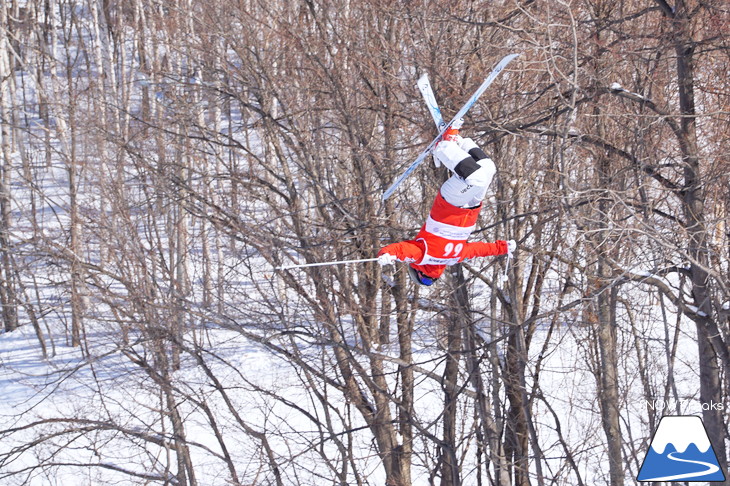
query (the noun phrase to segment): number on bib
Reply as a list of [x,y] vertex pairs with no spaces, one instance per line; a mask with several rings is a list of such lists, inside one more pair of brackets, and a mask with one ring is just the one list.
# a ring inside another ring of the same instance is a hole
[[447,243],[444,248],[444,257],[447,257],[451,256],[455,257],[459,255],[462,250],[464,246],[463,242],[456,245],[456,246],[452,243]]

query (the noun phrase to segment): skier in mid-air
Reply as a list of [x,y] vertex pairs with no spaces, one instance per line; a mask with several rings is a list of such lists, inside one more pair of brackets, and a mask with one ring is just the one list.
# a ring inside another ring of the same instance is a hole
[[442,275],[446,267],[470,258],[510,254],[517,248],[515,241],[498,240],[492,243],[480,242],[467,242],[469,235],[474,231],[483,200],[496,172],[496,165],[477,145],[471,138],[463,138],[458,133],[464,120],[459,120],[448,129],[433,151],[436,164],[444,164],[453,174],[441,187],[425,223],[414,239],[391,244],[382,248],[378,254],[378,262],[382,265],[390,265],[397,261],[407,262],[410,277],[419,284],[430,286]]

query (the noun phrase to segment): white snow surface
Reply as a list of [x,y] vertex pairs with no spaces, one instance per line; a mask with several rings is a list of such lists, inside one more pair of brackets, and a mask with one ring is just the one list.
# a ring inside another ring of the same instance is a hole
[[[27,451],[10,464],[14,470],[35,466],[39,454],[56,454],[56,463],[94,464],[98,466],[49,468],[50,474],[35,473],[27,483],[13,482],[2,484],[42,486],[51,485],[135,484],[126,472],[145,473],[161,482],[167,473],[158,459],[164,452],[151,441],[135,442],[134,433],[160,438],[165,431],[155,410],[159,392],[146,376],[117,349],[112,336],[99,333],[91,340],[98,351],[94,357],[82,357],[80,350],[57,344],[55,357],[44,361],[30,325],[0,336],[0,357],[3,373],[0,383],[4,399],[0,404],[0,429],[25,426],[45,420],[86,420],[113,423],[115,432],[98,431],[95,445],[89,437],[80,437],[55,449]],[[311,417],[321,417],[325,410],[312,393],[311,385],[292,364],[232,330],[210,329],[206,349],[216,357],[207,361],[220,380],[246,423],[256,431],[265,431],[280,462],[285,485],[316,484],[318,476],[331,477],[331,473],[313,445],[326,433]],[[559,419],[563,441],[591,453],[577,453],[575,459],[585,476],[595,476],[605,466],[599,408],[595,400],[595,380],[585,362],[584,350],[590,336],[583,329],[561,326],[546,344],[540,384],[546,399]],[[206,399],[224,430],[229,450],[244,477],[253,481],[261,465],[259,443],[238,426],[212,388],[209,380],[195,363],[186,359],[173,379],[176,386],[196,399]],[[212,486],[228,484],[229,478],[218,456],[222,453],[205,415],[189,403],[180,403],[199,483]],[[364,422],[335,389],[325,388],[330,405],[341,412],[331,418],[335,434],[357,428],[352,446],[353,459],[367,476],[367,484],[383,484],[384,474]],[[415,398],[417,418],[424,424],[437,424],[442,408],[443,393],[439,383],[418,373]],[[648,439],[652,432],[645,427],[646,407],[636,392],[635,373],[627,364],[621,385],[629,391],[622,414],[634,437]],[[534,406],[539,441],[548,460],[556,471],[562,463],[553,416],[540,400]],[[418,324],[424,337],[413,358],[420,368],[436,373],[443,372],[443,353],[428,336],[434,323],[427,319]],[[429,450],[419,437],[413,467],[413,485],[429,485],[429,468],[420,459]],[[50,429],[34,426],[13,436],[14,441],[0,444],[0,455]],[[545,328],[535,334],[531,364],[547,336]],[[476,478],[468,455],[463,471],[465,484]],[[333,443],[325,440],[320,450],[331,458],[339,453]],[[689,441],[705,447],[701,437],[692,436]],[[310,348],[312,364],[316,362],[319,350]],[[687,448],[673,438],[676,448]],[[488,329],[481,333],[489,340]]]
[[[107,484],[132,485],[134,476],[145,474],[157,485],[172,473],[163,468],[164,449],[155,445],[155,440],[170,440],[157,410],[160,405],[159,389],[111,343],[94,342],[95,346],[104,347],[106,352],[92,357],[82,357],[79,349],[57,344],[55,357],[44,361],[30,326],[25,326],[11,333],[0,334],[0,361],[3,372],[0,383],[3,399],[0,403],[0,430],[21,429],[0,445],[0,456],[51,430],[100,424],[99,431],[91,434],[72,434],[70,439],[49,442],[42,448],[19,454],[0,473],[33,469],[40,460],[52,465],[29,474],[27,482],[22,474],[4,479],[3,486],[25,485],[40,486],[60,484],[72,486]],[[319,415],[324,409],[311,403],[312,396],[302,378],[289,364],[234,332],[219,329],[210,334],[212,350],[218,356],[207,363],[221,381],[243,422],[254,432],[265,432],[278,457],[298,456],[308,473],[315,476],[328,474],[326,464],[317,460],[316,448],[311,448],[322,432],[306,414]],[[193,400],[205,400],[218,421],[243,484],[254,484],[260,474],[260,443],[235,421],[205,375],[192,360],[185,360],[172,383]],[[179,403],[199,483],[211,486],[230,484],[230,478],[220,460],[221,446],[212,432],[208,419],[199,408],[185,400]],[[364,456],[359,459],[375,485],[379,483],[381,471],[366,442],[354,442]],[[303,472],[282,462],[284,484],[312,484],[301,479]],[[348,409],[336,392],[328,390],[330,405]],[[328,443],[321,445],[321,451],[336,457],[335,447]],[[98,335],[101,341],[113,336]]]

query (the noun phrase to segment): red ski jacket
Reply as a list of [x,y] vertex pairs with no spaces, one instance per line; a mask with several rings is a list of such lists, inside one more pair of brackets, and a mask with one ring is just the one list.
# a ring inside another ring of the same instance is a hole
[[452,265],[470,258],[507,254],[507,242],[502,240],[491,243],[480,242],[468,243],[467,239],[474,230],[482,206],[467,209],[454,206],[447,202],[439,193],[434,202],[428,217],[415,239],[391,244],[381,249],[378,255],[386,253],[396,256],[400,261],[409,262],[413,268],[432,278],[437,278],[441,276],[447,265]]

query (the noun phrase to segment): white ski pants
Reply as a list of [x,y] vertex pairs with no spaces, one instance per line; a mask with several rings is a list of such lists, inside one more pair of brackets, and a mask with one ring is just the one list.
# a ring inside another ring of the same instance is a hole
[[[477,207],[483,200],[496,172],[496,167],[493,161],[487,157],[475,161],[479,168],[465,179],[455,173],[441,186],[441,195],[446,201],[455,206],[465,208]],[[454,172],[455,166],[471,156],[465,149],[477,148],[476,144],[470,139],[463,139],[461,146],[454,142],[441,142],[434,151],[434,155],[438,158],[440,162]]]

